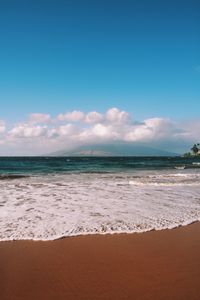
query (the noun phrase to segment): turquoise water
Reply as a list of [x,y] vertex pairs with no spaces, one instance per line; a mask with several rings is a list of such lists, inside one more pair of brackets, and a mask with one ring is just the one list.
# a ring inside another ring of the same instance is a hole
[[173,169],[177,167],[194,168],[200,167],[200,158],[165,157],[0,157],[0,175],[12,175],[17,174],[22,175],[58,173],[82,173],[86,172],[90,173],[95,172],[99,173],[110,172],[133,172],[137,170],[152,170]]
[[200,220],[200,158],[165,157],[71,157],[0,157],[0,240],[18,240],[22,239],[49,240],[70,236],[86,234],[97,234],[129,232],[139,232],[172,228]]

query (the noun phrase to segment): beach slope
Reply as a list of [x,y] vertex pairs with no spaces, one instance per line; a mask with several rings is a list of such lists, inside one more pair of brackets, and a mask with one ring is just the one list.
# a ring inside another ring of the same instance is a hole
[[0,299],[5,300],[60,299],[75,300],[84,299],[88,300],[109,299],[115,300],[120,299],[134,299],[141,300],[145,299],[188,300],[200,299],[200,223],[195,223],[191,225],[171,230],[155,231],[139,234],[99,235],[65,238],[60,240],[44,242],[24,241],[0,242]]

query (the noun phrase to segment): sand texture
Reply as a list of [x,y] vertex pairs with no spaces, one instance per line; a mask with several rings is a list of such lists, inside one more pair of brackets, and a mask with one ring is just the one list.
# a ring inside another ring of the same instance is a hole
[[113,300],[122,299],[132,299],[141,300],[145,299],[188,300],[200,300],[200,222],[191,225],[171,230],[155,231],[140,234],[98,235],[67,238],[55,241],[43,242],[24,241],[0,242],[0,300],[32,300],[71,299],[76,300],[83,299],[88,300],[109,299]]

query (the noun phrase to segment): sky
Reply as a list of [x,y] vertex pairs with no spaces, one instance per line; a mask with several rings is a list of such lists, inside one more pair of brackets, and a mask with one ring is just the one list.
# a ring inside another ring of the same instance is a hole
[[163,149],[181,152],[186,150],[192,143],[200,141],[200,2],[196,0],[169,1],[129,0],[70,0],[30,0],[6,1],[0,0],[0,155],[28,155],[41,154],[85,143],[124,141],[133,143],[144,142]]

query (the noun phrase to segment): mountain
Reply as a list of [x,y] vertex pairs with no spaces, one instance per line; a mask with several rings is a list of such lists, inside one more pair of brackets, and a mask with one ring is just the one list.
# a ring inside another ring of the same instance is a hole
[[60,151],[56,152],[50,154],[50,156],[176,156],[179,154],[175,153],[149,147],[145,145],[136,145],[128,143],[117,143],[115,144],[101,144],[89,145],[81,146],[69,151],[65,150]]

